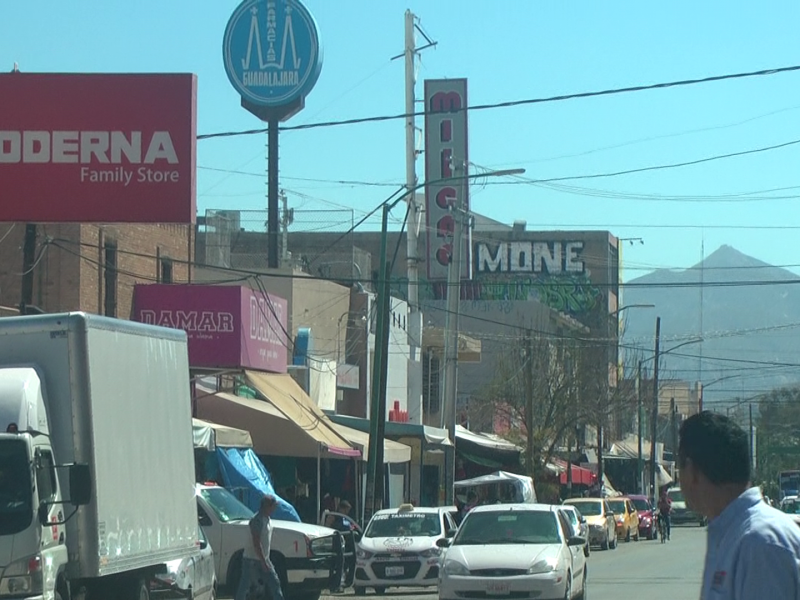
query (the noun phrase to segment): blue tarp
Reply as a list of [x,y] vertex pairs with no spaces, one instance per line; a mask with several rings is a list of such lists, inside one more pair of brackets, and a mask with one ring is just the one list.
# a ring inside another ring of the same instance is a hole
[[300,522],[298,514],[291,504],[278,496],[272,484],[271,478],[267,470],[251,448],[217,448],[216,450],[218,466],[223,479],[224,486],[231,491],[245,504],[254,511],[258,510],[261,499],[265,494],[274,495],[278,500],[278,507],[273,514],[273,519]]

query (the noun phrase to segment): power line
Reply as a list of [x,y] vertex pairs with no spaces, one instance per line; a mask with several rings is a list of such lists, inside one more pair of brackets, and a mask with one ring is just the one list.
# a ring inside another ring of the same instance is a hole
[[[721,81],[771,75],[796,71],[800,70],[800,65],[793,66],[730,74],[627,87],[576,93],[546,97],[526,99],[470,106],[457,109],[450,112],[487,110],[578,99],[604,96],[702,84]],[[292,131],[367,123],[371,123],[425,116],[428,112],[424,110],[412,113],[378,116],[312,123],[279,127],[283,131]],[[226,137],[261,134],[267,133],[265,128],[217,133],[197,135],[198,140]]]

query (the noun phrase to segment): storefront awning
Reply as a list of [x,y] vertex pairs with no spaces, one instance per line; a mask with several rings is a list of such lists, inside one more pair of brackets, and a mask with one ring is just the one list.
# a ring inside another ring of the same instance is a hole
[[349,457],[360,457],[361,452],[355,448],[335,430],[334,426],[328,417],[313,401],[290,375],[246,371],[246,377],[249,385],[256,390],[283,415],[309,436],[315,440],[331,454]]
[[496,436],[489,436],[484,434],[472,432],[460,425],[456,425],[456,442],[463,441],[472,443],[487,449],[504,452],[517,453],[521,452],[522,448]]
[[257,454],[273,456],[286,456],[300,458],[316,458],[320,452],[327,457],[359,456],[360,452],[354,449],[344,440],[338,441],[332,450],[322,441],[315,430],[305,430],[293,422],[268,401],[244,398],[225,393],[217,393],[198,397],[196,401],[197,414],[202,418],[249,431],[252,439],[253,449]]
[[227,426],[199,419],[193,418],[193,435],[195,448],[203,448],[212,451],[219,447],[251,448],[253,444],[251,436],[248,431]]
[[[362,460],[367,461],[369,450],[369,434],[334,422],[333,425],[340,434],[359,450],[360,448],[362,455]],[[397,463],[405,463],[411,461],[411,448],[407,445],[387,439],[384,439],[384,462],[388,464]]]
[[[448,436],[447,430],[413,423],[388,421],[385,425],[385,436],[392,438],[415,438],[423,440],[428,446],[453,446]],[[370,421],[366,419],[344,415],[333,415],[329,418],[336,423],[364,432],[369,432]]]

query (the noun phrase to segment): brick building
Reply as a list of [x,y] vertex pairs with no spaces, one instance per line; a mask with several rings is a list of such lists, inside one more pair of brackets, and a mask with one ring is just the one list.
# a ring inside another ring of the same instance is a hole
[[[194,226],[187,224],[76,224],[46,224],[37,226],[33,267],[27,269],[32,285],[31,304],[46,312],[74,311],[79,310],[127,319],[131,317],[134,284],[145,282],[185,283],[191,281],[191,263],[194,257]],[[5,314],[14,314],[21,303],[23,275],[23,249],[26,227],[23,223],[0,223],[0,306],[6,307]]]

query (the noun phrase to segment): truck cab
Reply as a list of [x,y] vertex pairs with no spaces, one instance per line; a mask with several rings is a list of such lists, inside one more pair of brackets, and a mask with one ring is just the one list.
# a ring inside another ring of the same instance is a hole
[[[270,557],[278,575],[287,598],[298,600],[316,600],[336,576],[340,577],[344,559],[340,533],[327,527],[272,519],[273,529]],[[214,552],[218,582],[222,586],[235,591],[240,576],[243,551],[246,545],[251,543],[249,520],[254,515],[253,511],[242,503],[228,490],[220,486],[196,484],[196,496],[199,522]]]
[[0,596],[17,594],[35,596],[43,593],[45,587],[52,589],[66,568],[67,562],[62,494],[50,441],[48,422],[43,400],[41,381],[35,369],[30,367],[0,369],[0,446]]

